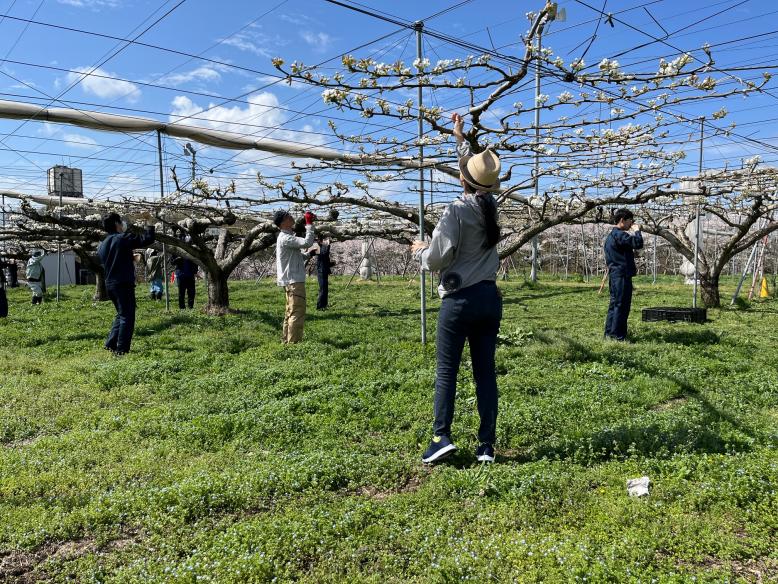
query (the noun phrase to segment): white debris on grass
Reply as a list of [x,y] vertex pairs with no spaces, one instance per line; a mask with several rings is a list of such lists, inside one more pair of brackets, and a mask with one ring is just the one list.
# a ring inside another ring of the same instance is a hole
[[627,489],[629,496],[639,497],[649,495],[649,490],[650,480],[648,476],[644,476],[639,478],[629,479],[627,481]]

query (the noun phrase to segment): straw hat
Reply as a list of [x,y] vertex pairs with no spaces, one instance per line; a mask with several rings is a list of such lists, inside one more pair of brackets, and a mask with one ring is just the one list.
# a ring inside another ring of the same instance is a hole
[[460,170],[465,181],[474,188],[479,191],[498,191],[500,188],[499,180],[500,170],[500,159],[490,147],[484,151],[475,155],[460,158],[459,163]]

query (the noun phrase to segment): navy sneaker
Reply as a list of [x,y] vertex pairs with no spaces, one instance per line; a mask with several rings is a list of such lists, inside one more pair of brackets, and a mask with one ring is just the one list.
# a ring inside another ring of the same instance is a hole
[[479,462],[494,462],[495,458],[495,453],[494,449],[492,445],[488,443],[483,443],[477,448],[476,453],[476,457]]
[[422,457],[422,462],[426,464],[432,463],[440,460],[446,457],[456,450],[456,446],[452,443],[448,437],[444,436],[433,436],[433,437],[428,447]]

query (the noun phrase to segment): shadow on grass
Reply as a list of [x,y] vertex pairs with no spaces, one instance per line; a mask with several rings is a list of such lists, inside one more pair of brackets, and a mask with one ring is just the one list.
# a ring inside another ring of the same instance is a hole
[[[180,325],[192,323],[192,319],[191,312],[181,312],[161,316],[157,322],[151,324],[143,322],[140,327],[136,324],[135,337],[144,337],[151,336],[170,329]],[[110,320],[106,325],[106,335],[110,325]]]
[[241,315],[247,318],[247,319],[257,321],[267,325],[272,328],[278,329],[280,333],[283,322],[283,312],[273,313],[267,311],[254,309],[245,309],[241,311]]
[[75,341],[88,340],[103,340],[107,335],[107,331],[105,334],[92,331],[94,332],[86,332],[74,334],[69,334],[55,340]]
[[512,290],[503,296],[503,304],[523,304],[528,301],[533,300],[538,300],[556,297],[585,293],[589,292],[596,295],[596,289],[591,286],[578,286],[567,288],[563,290],[550,291],[542,293],[534,294],[534,289],[519,289],[522,293],[513,295]]
[[705,329],[699,330],[677,329],[679,330],[655,330],[643,332],[634,339],[637,341],[646,341],[661,342],[686,345],[711,344],[717,344],[721,341],[719,335],[713,331]]
[[[573,436],[566,440],[539,445],[526,452],[501,457],[506,461],[529,462],[545,458],[556,459],[578,459],[582,462],[602,461],[634,454],[646,455],[669,454],[676,452],[724,453],[730,451],[747,452],[758,439],[752,429],[708,400],[696,387],[678,376],[663,371],[643,360],[626,355],[615,346],[610,350],[598,352],[571,338],[562,335],[554,336],[536,333],[536,339],[547,344],[562,342],[568,346],[565,355],[570,362],[599,362],[634,370],[655,379],[662,379],[679,387],[681,391],[672,398],[677,401],[685,400],[697,402],[702,410],[702,417],[692,421],[680,420],[670,425],[662,426],[656,423],[641,425],[623,424],[586,435]],[[739,439],[730,434],[723,436],[715,430],[722,421],[748,438]],[[704,336],[696,342],[706,342],[704,335],[707,331],[694,331]]]

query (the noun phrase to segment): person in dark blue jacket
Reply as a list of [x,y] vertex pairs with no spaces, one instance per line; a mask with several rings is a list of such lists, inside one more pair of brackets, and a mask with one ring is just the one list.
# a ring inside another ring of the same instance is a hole
[[[118,356],[129,352],[134,331],[136,306],[135,293],[135,266],[133,260],[133,249],[148,247],[155,239],[155,231],[153,226],[147,225],[143,235],[128,233],[126,224],[116,212],[103,217],[103,226],[108,235],[99,245],[97,253],[104,268],[106,290],[117,311],[111,330],[104,346]],[[152,216],[148,215],[145,219],[150,220]]]
[[193,309],[195,300],[196,288],[196,276],[199,270],[199,266],[194,262],[182,256],[178,256],[173,258],[172,262],[175,267],[175,279],[178,286],[178,301],[180,310],[189,309]]
[[312,251],[312,255],[317,255],[317,261],[316,266],[319,291],[317,301],[317,310],[325,310],[328,306],[328,277],[332,272],[331,268],[337,263],[330,259],[330,252],[331,246],[329,238],[325,238],[321,235],[318,242],[319,246],[318,253]]
[[5,270],[8,265],[4,262],[2,258],[0,258],[0,318],[6,318],[8,315],[8,305],[6,293],[6,281]]
[[619,209],[613,214],[614,227],[605,242],[605,254],[609,275],[610,302],[605,325],[605,337],[621,341],[626,340],[628,316],[630,312],[633,288],[632,283],[632,278],[636,273],[636,267],[634,257],[634,250],[643,248],[643,239],[639,227],[634,224],[634,215],[629,209]]

